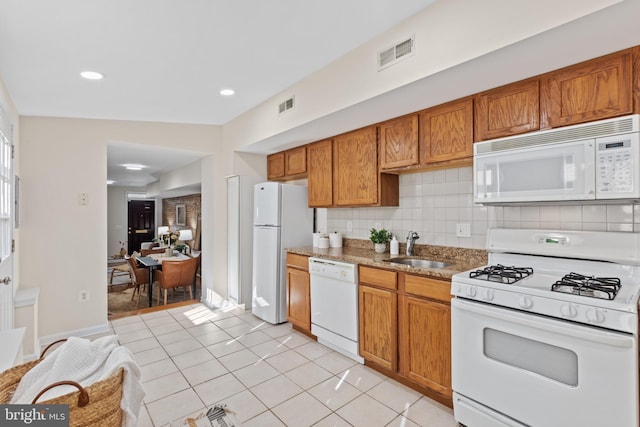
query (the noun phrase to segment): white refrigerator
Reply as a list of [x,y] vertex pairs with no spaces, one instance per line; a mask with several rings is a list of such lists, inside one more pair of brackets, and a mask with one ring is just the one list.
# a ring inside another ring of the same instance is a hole
[[252,291],[252,311],[254,315],[272,324],[282,323],[286,321],[286,248],[312,245],[313,221],[313,210],[308,207],[307,186],[285,184],[274,182],[266,182],[254,185],[253,225],[253,268]]

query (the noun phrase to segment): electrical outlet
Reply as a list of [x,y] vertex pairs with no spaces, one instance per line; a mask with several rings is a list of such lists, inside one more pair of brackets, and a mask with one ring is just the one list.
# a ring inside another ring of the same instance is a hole
[[346,222],[347,230],[348,232],[352,232],[353,230],[353,226],[352,221],[348,221]]
[[470,223],[457,223],[456,226],[456,237],[469,238],[471,237],[471,230]]
[[84,302],[89,300],[90,299],[89,292],[88,290],[83,290],[79,292],[78,297],[78,301],[80,302]]
[[78,193],[78,204],[81,206],[87,206],[89,202],[88,197],[88,193]]

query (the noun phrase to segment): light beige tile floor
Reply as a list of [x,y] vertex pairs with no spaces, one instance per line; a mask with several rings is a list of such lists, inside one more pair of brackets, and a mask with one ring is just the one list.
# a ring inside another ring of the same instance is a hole
[[122,344],[129,348],[140,366],[146,397],[140,414],[139,427],[161,427],[198,414],[217,403],[225,403],[245,427],[292,426],[347,426],[364,427],[387,426],[423,426],[440,427],[457,426],[450,409],[397,382],[361,365],[291,329],[290,324],[272,325],[262,321],[243,309],[212,310],[200,304],[113,320],[110,325]]

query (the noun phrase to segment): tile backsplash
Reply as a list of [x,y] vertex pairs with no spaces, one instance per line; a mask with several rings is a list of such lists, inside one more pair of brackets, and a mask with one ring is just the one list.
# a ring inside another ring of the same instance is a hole
[[[318,213],[318,230],[331,232],[338,231],[348,238],[369,239],[369,229],[383,227],[395,234],[403,242],[409,230],[419,232],[418,244],[423,244],[484,249],[487,229],[491,227],[522,229],[543,229],[640,232],[640,205],[626,204],[595,205],[591,204],[563,206],[482,206],[473,204],[472,167],[450,169],[400,175],[400,200],[399,207],[321,209]],[[471,224],[471,238],[456,237],[456,227],[458,223]]]

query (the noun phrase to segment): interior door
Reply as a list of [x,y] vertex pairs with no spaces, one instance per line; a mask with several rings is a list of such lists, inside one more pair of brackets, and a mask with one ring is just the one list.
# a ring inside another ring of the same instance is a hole
[[155,219],[155,202],[152,200],[132,200],[128,202],[128,253],[130,254],[135,251],[139,251],[142,242],[148,242],[152,241],[156,234]]
[[227,220],[228,240],[227,238],[228,266],[228,298],[237,303],[239,302],[240,272],[240,223],[239,219],[240,213],[240,176],[234,176],[227,179],[227,210],[228,208]]
[[0,332],[13,328],[14,314],[13,298],[14,294],[13,275],[13,240],[15,209],[15,202],[13,166],[12,133],[12,127],[4,111],[0,107]]

